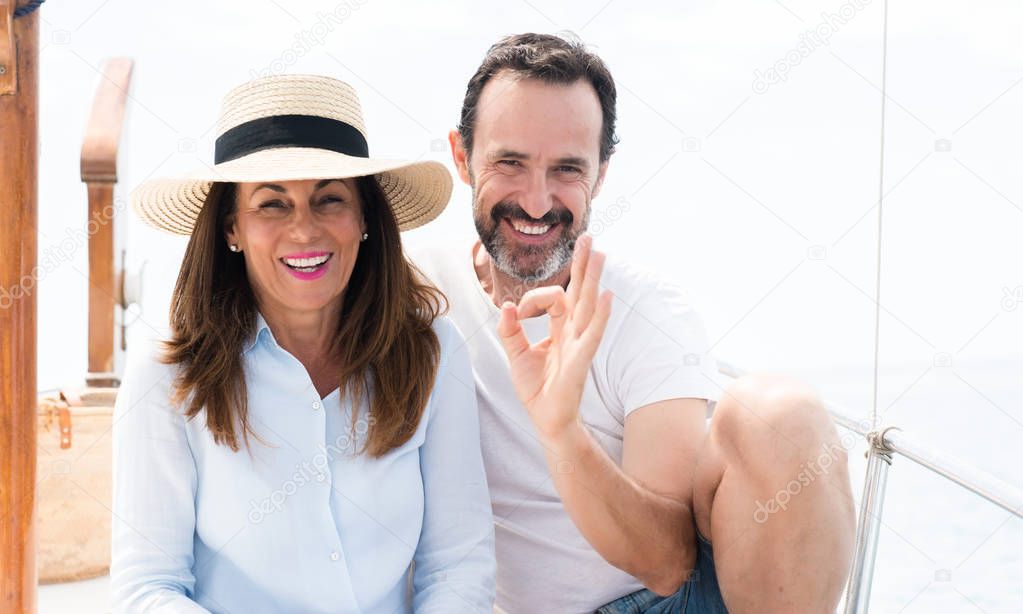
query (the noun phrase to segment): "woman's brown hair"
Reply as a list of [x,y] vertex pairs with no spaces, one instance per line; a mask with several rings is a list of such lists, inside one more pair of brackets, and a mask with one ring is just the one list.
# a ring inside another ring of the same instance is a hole
[[[440,350],[439,341],[431,326],[435,318],[443,312],[444,298],[404,256],[397,221],[376,178],[362,177],[356,179],[369,239],[362,243],[344,295],[339,326],[334,336],[331,354],[338,359],[340,391],[352,400],[354,429],[363,395],[369,395],[369,427],[363,451],[376,458],[406,442],[416,430],[431,393],[438,366]],[[229,251],[223,230],[236,211],[236,184],[214,183],[199,214],[184,257],[172,299],[170,315],[171,337],[164,345],[163,363],[179,366],[173,386],[173,404],[188,403],[185,414],[190,420],[206,409],[206,425],[215,442],[239,450],[239,432],[247,446],[251,429],[248,421],[246,388],[242,351],[255,329],[257,305],[245,271],[244,257]]]

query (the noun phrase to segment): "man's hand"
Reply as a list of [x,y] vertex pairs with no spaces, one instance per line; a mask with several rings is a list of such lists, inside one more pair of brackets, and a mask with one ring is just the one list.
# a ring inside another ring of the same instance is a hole
[[[583,234],[576,242],[568,291],[558,286],[537,288],[526,293],[517,305],[509,301],[502,304],[498,332],[510,362],[512,380],[517,394],[525,406],[541,438],[548,441],[557,438],[579,420],[579,407],[587,374],[606,327],[610,315],[612,295],[608,290],[599,294],[599,282],[605,259],[604,253],[592,251],[592,237]],[[550,335],[531,346],[519,321],[538,311],[550,314]]]

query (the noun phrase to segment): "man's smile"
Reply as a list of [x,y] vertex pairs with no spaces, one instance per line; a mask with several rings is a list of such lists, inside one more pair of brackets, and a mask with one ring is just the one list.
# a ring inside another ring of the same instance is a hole
[[561,223],[548,223],[526,222],[518,219],[504,218],[502,220],[503,224],[509,228],[516,241],[531,244],[535,244],[546,243],[549,239],[557,234],[557,230],[561,227]]

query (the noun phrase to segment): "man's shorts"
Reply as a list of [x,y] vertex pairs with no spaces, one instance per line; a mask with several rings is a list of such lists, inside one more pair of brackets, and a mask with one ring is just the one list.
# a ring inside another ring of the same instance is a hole
[[714,566],[713,551],[710,542],[697,531],[698,548],[695,569],[683,586],[675,593],[667,597],[662,597],[651,591],[645,589],[622,597],[598,609],[596,614],[728,614],[722,598]]

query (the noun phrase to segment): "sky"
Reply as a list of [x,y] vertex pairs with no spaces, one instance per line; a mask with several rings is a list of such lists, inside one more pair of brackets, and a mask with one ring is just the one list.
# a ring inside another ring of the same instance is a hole
[[[877,325],[882,402],[898,399],[924,370],[952,367],[962,373],[1020,360],[1023,277],[1019,271],[1023,200],[1018,172],[1023,134],[1023,49],[1014,38],[1023,23],[1023,8],[1011,2],[962,3],[903,1],[889,8],[883,176],[881,170],[883,3],[795,1],[543,3],[407,2],[368,0],[333,2],[154,2],[49,0],[41,30],[40,252],[63,245],[61,263],[39,280],[41,389],[79,378],[85,367],[87,271],[85,187],[78,179],[81,140],[103,59],[125,55],[135,61],[120,161],[117,230],[130,272],[144,268],[141,310],[129,313],[129,336],[160,331],[185,241],[142,226],[127,207],[128,193],[141,181],[210,162],[220,99],[229,88],[257,76],[282,72],[328,74],[352,83],[361,97],[373,156],[437,159],[452,168],[445,138],[457,119],[466,83],[489,45],[505,34],[525,31],[570,32],[606,60],[619,85],[619,144],[591,218],[598,248],[619,254],[687,288],[704,317],[716,356],[746,369],[785,371],[807,376],[840,368],[871,389]],[[449,207],[437,222],[404,235],[409,244],[472,232],[469,188],[458,183]],[[883,189],[879,320],[875,320],[879,197]]]

